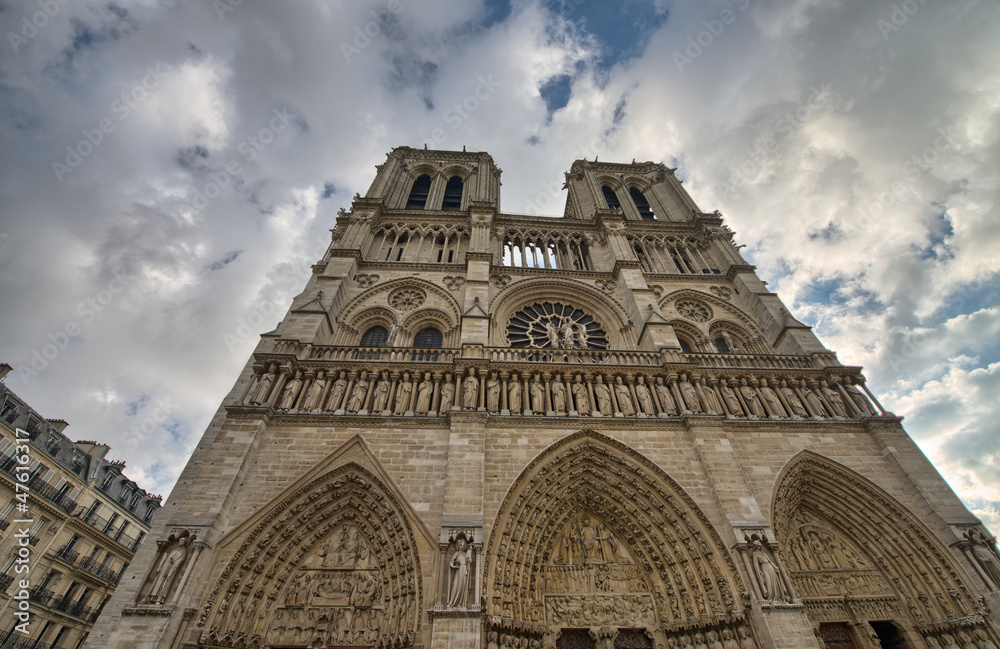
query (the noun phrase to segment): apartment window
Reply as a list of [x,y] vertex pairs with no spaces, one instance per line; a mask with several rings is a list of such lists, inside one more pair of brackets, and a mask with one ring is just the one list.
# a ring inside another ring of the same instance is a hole
[[453,176],[446,184],[443,202],[442,209],[448,211],[459,211],[461,208],[464,184],[461,178],[457,176]]
[[424,209],[430,191],[431,183],[431,177],[425,174],[418,177],[414,182],[406,205],[406,209]]

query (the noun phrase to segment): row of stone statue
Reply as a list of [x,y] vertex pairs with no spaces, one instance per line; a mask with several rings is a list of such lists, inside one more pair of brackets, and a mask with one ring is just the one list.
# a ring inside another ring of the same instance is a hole
[[997,645],[991,640],[983,629],[975,629],[967,630],[963,629],[955,633],[943,633],[939,635],[928,635],[924,637],[925,642],[928,649],[997,649]]
[[464,373],[356,372],[340,371],[335,380],[322,370],[311,372],[280,370],[273,363],[266,372],[259,371],[244,398],[250,406],[270,406],[284,412],[350,414],[374,414],[402,416],[443,414],[455,410],[483,411],[495,414],[643,417],[673,417],[688,414],[705,414],[754,419],[843,419],[877,414],[868,399],[850,378],[824,380],[748,378],[709,378],[681,373],[666,376],[566,374],[501,372],[470,368]]
[[666,641],[666,649],[757,649],[757,645],[752,636],[747,626],[740,626],[734,631],[725,627],[720,630],[709,630],[704,633],[698,632],[691,634],[686,633],[669,636]]

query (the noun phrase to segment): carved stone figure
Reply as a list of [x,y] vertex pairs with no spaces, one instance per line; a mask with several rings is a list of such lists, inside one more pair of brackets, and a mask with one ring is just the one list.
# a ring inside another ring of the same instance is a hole
[[448,411],[452,408],[454,402],[455,386],[452,380],[452,376],[450,373],[446,375],[445,380],[441,388],[440,412],[444,413]]
[[559,348],[559,334],[557,329],[551,320],[546,320],[545,325],[546,334],[550,348],[555,349]]
[[373,400],[372,413],[379,413],[384,412],[387,408],[389,394],[391,387],[391,382],[387,372],[383,371],[381,374],[381,378],[375,388],[375,395]]
[[486,385],[487,408],[490,413],[497,413],[500,409],[500,383],[497,377],[497,373],[493,372],[487,380]]
[[648,416],[654,416],[656,413],[656,409],[653,403],[652,396],[645,382],[645,377],[639,375],[637,384],[635,388],[636,397],[641,411]]
[[702,412],[699,400],[696,392],[693,386],[688,380],[687,375],[682,373],[678,384],[685,407],[685,413],[698,413]]
[[318,408],[320,400],[327,383],[324,372],[320,370],[308,390],[301,409],[304,412],[311,412]]
[[808,386],[803,384],[800,389],[803,396],[809,409],[813,411],[817,417],[824,417],[828,416],[826,409],[818,398]]
[[708,381],[703,376],[701,380],[702,392],[706,402],[706,410],[707,414],[719,414],[723,412],[722,406],[719,402],[718,397],[714,389],[708,385]]
[[740,626],[738,629],[738,634],[740,638],[740,645],[741,649],[758,649],[756,644],[749,632],[748,628],[745,626]]
[[425,373],[423,379],[418,387],[415,409],[416,413],[423,415],[427,414],[430,409],[433,390],[433,384],[430,373]]
[[786,416],[785,410],[773,390],[768,384],[767,379],[761,379],[759,390],[759,394],[763,401],[767,404],[768,408],[773,414],[773,416],[782,418]]
[[767,553],[764,549],[760,541],[755,539],[751,545],[751,559],[761,590],[763,597],[768,600],[780,599],[780,584],[777,572]]
[[346,410],[348,413],[355,414],[363,408],[365,399],[369,385],[367,378],[367,372],[362,372],[353,390],[347,405]]
[[620,412],[625,416],[631,416],[635,415],[635,410],[630,392],[628,386],[622,382],[622,376],[617,376],[614,386],[615,394],[617,399]]
[[663,377],[657,377],[655,383],[655,390],[661,407],[663,412],[668,415],[677,415],[677,408],[669,388],[664,382]]
[[163,604],[169,596],[174,582],[188,558],[192,537],[185,533],[177,537],[172,536],[160,549],[158,559],[148,581],[151,585],[144,600],[146,603],[157,604]]
[[847,377],[843,384],[845,390],[859,410],[863,413],[868,415],[872,415],[876,414],[874,408],[862,392],[856,387],[851,379]]
[[522,389],[518,375],[516,373],[511,376],[508,385],[508,405],[510,412],[516,414],[521,412],[521,393]]
[[755,389],[747,383],[746,379],[741,379],[739,389],[745,403],[751,415],[760,418],[767,416],[765,412]]
[[582,381],[582,377],[578,374],[575,381],[572,386],[572,391],[574,398],[576,410],[581,415],[588,415],[591,413],[590,402],[587,386]]
[[463,384],[463,405],[465,410],[475,410],[478,405],[479,382],[476,376],[476,372],[475,368],[470,368],[469,373]]
[[544,395],[544,387],[539,378],[539,374],[535,374],[532,382],[529,387],[530,393],[531,407],[534,413],[543,413],[545,410]]
[[792,388],[787,386],[786,381],[783,379],[780,383],[780,390],[792,412],[793,417],[808,418],[808,414],[795,392]]
[[260,405],[266,402],[268,394],[276,376],[276,365],[271,364],[267,372],[262,374],[249,400],[250,405]]
[[995,539],[988,539],[980,530],[973,530],[967,534],[973,555],[984,571],[993,583],[994,589],[1000,589],[1000,562],[998,562],[997,552],[995,546]]
[[574,326],[573,322],[567,319],[562,326],[562,334],[563,346],[568,349],[574,349],[576,345]]
[[294,377],[285,385],[278,408],[282,410],[289,410],[294,404],[302,386],[301,371],[296,371]]
[[848,412],[840,394],[834,389],[829,386],[825,380],[820,382],[820,389],[833,410],[834,417],[848,418]]
[[561,376],[557,374],[554,381],[551,384],[551,393],[552,407],[555,413],[561,415],[566,413],[566,392],[564,384],[562,383]]
[[468,580],[470,568],[472,550],[464,538],[459,538],[455,543],[456,547],[455,552],[449,564],[450,572],[448,607],[467,608]]
[[345,371],[341,371],[338,378],[334,383],[327,401],[325,409],[329,411],[336,410],[339,406],[348,384]]
[[402,379],[397,387],[393,414],[397,416],[403,415],[407,411],[413,389],[413,385],[411,381],[409,372],[404,372]]
[[605,416],[610,416],[612,413],[610,391],[608,385],[603,382],[603,377],[598,374],[597,382],[594,386],[594,393],[600,413]]
[[720,382],[720,391],[731,414],[736,417],[740,417],[744,416],[743,409],[733,389],[725,379],[721,379]]

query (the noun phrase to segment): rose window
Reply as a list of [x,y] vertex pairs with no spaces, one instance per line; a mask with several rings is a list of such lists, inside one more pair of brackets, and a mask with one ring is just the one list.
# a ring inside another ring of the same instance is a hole
[[389,295],[388,302],[392,307],[400,311],[407,311],[418,307],[423,304],[426,298],[426,294],[421,290],[413,288],[404,288],[395,291]]
[[522,309],[511,318],[507,328],[508,341],[511,347],[518,347],[560,349],[605,349],[607,345],[607,336],[599,323],[583,311],[573,306],[560,303],[545,302],[531,305]]
[[703,302],[696,300],[681,300],[676,303],[676,309],[679,314],[695,322],[706,322],[711,319],[713,314],[711,308]]

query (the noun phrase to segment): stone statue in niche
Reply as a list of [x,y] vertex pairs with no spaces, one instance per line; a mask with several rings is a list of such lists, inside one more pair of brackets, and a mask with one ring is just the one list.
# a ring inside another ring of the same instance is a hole
[[509,409],[512,414],[517,414],[521,412],[521,393],[522,389],[518,375],[515,372],[511,377],[508,384],[508,405]]
[[454,551],[449,562],[449,586],[448,607],[468,608],[469,578],[472,566],[472,548],[464,535],[460,535],[454,542]]
[[301,410],[304,412],[311,412],[319,407],[319,403],[327,383],[324,371],[320,370],[317,374],[315,379],[311,384],[308,390]]
[[476,372],[475,368],[470,368],[469,373],[463,384],[463,405],[465,410],[476,410],[478,403],[479,380],[476,377]]
[[346,407],[346,411],[351,414],[355,414],[363,408],[364,402],[367,395],[369,384],[366,371],[362,371],[361,375],[356,384]]
[[603,416],[608,416],[612,415],[610,392],[608,385],[604,383],[603,376],[598,375],[597,382],[594,386],[594,392],[597,403],[598,409]]
[[265,402],[276,375],[276,365],[271,364],[267,372],[262,374],[249,400],[250,405],[260,405]]
[[771,559],[770,553],[766,550],[758,537],[755,534],[750,543],[750,558],[761,593],[766,600],[782,600],[784,592],[777,570]]
[[500,399],[500,385],[496,372],[492,372],[486,382],[487,410],[491,413],[498,413],[500,409],[499,407]]
[[993,583],[994,590],[1000,589],[1000,567],[994,538],[988,538],[982,531],[973,529],[964,533],[969,542],[973,556]]
[[781,380],[779,388],[787,403],[792,412],[792,417],[803,418],[808,418],[808,414],[795,392],[791,387],[788,387],[785,380]]
[[297,370],[294,376],[286,385],[283,391],[281,399],[278,408],[282,410],[287,410],[293,407],[302,384],[301,376],[302,372]]
[[539,374],[535,374],[532,382],[530,385],[530,397],[532,410],[536,413],[544,413],[545,409],[544,396],[544,387],[539,378]]
[[587,387],[582,381],[582,377],[578,374],[572,386],[572,392],[574,397],[576,410],[581,415],[590,415],[591,411],[590,406],[590,402]]
[[448,411],[452,408],[454,402],[455,386],[452,380],[452,374],[446,374],[445,381],[441,388],[441,393],[440,412],[444,413]]
[[622,381],[622,376],[617,376],[615,382],[614,387],[615,393],[618,403],[619,411],[625,416],[631,416],[635,415],[635,410],[629,389]]
[[651,394],[645,382],[645,376],[639,376],[637,384],[635,387],[636,396],[641,412],[648,416],[654,416],[656,408],[653,403]]
[[404,372],[402,379],[397,388],[394,407],[393,414],[397,416],[403,415],[407,410],[414,385],[410,381],[410,376],[409,372]]
[[655,391],[660,403],[663,412],[668,415],[677,415],[677,411],[675,403],[668,386],[666,386],[662,377],[657,377],[655,383]]
[[334,383],[325,408],[328,411],[336,410],[339,406],[348,384],[345,371],[341,371],[338,378]]
[[153,568],[147,578],[145,586],[139,591],[140,595],[137,599],[138,603],[159,605],[165,603],[172,593],[175,583],[178,579],[191,554],[191,545],[197,536],[185,530],[179,534],[171,534],[166,541],[160,544],[157,556],[153,563]]
[[415,409],[417,414],[426,415],[430,409],[433,390],[433,386],[430,373],[425,373],[423,379],[418,386]]
[[694,387],[688,380],[687,374],[680,374],[679,388],[685,405],[685,414],[698,413],[702,411],[698,397]]
[[552,409],[557,415],[562,415],[566,414],[566,389],[561,379],[561,375],[557,374],[554,380],[551,384],[551,391]]
[[388,398],[391,386],[391,382],[387,372],[383,371],[380,379],[375,388],[375,393],[372,408],[372,413],[380,413],[387,410]]

